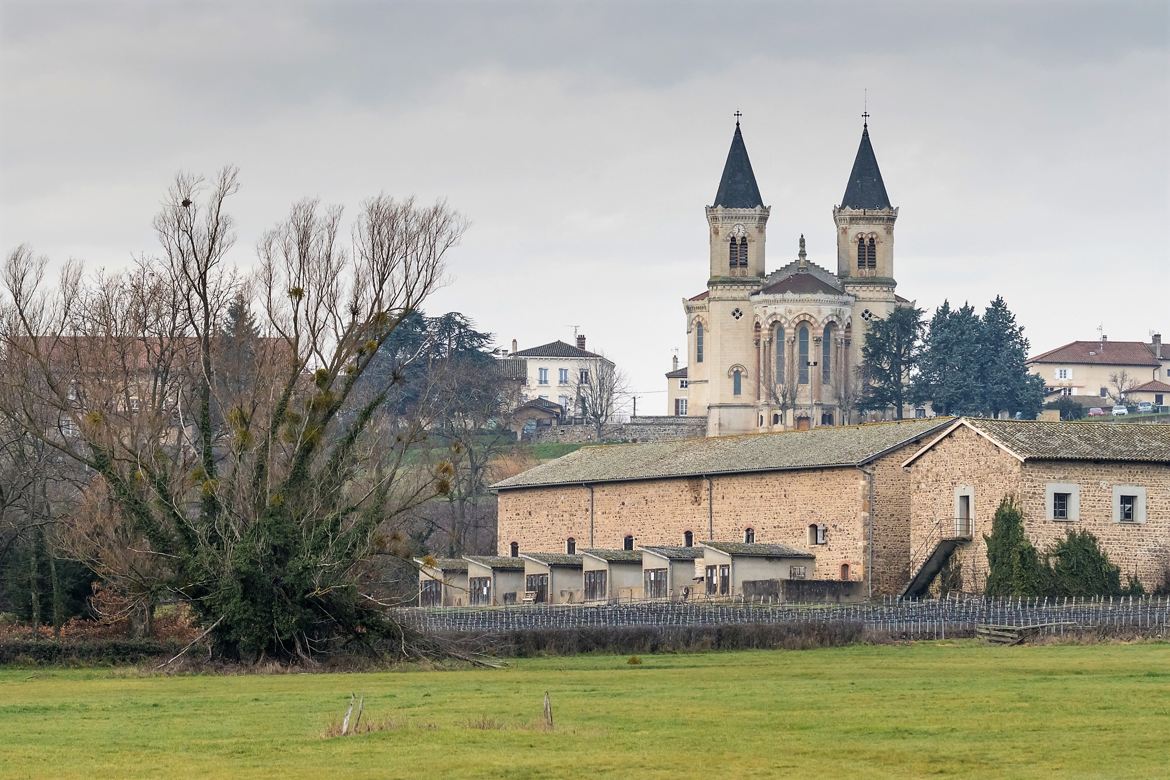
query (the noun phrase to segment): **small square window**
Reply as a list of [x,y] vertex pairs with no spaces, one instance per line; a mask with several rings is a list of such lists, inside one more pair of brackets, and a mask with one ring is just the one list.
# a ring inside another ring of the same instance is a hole
[[1061,520],[1065,520],[1069,519],[1069,506],[1071,494],[1067,493],[1057,492],[1053,494],[1053,519]]
[[1122,494],[1119,498],[1119,520],[1122,522],[1134,522],[1136,518],[1137,496]]

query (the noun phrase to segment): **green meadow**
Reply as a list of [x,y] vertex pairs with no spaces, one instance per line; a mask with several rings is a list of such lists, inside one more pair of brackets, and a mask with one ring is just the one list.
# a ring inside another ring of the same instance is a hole
[[[1170,643],[994,647],[963,641],[791,651],[763,651],[643,656],[639,665],[617,655],[517,660],[500,670],[405,670],[354,674],[149,675],[126,669],[86,670],[0,669],[0,777],[342,777],[770,777],[815,772],[821,777],[1165,777],[1170,770]],[[345,737],[325,736],[341,719],[352,691],[365,699],[363,722],[378,729]],[[546,690],[552,698],[554,729],[544,728],[541,706]]]

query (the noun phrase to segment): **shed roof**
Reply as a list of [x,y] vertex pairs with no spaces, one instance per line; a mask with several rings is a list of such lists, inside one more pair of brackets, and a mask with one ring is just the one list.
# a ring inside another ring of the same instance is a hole
[[798,558],[815,559],[815,554],[782,544],[705,541],[700,543],[704,546],[732,556],[751,557],[784,558]]
[[696,560],[702,558],[703,554],[702,549],[698,547],[672,546],[643,546],[641,549],[646,552],[671,560]]
[[505,570],[524,570],[524,563],[522,559],[517,557],[501,556],[465,556],[465,560],[487,567],[494,569]]
[[589,446],[492,485],[498,490],[571,484],[626,481],[863,465],[878,457],[929,435],[950,423],[953,418],[931,418],[845,427],[820,427],[807,431],[792,431],[635,444]]
[[905,465],[909,465],[960,426],[970,428],[1021,461],[1036,460],[1073,460],[1170,463],[1170,425],[1108,422],[1074,421],[1067,422],[962,418],[954,423],[909,459]]
[[1141,385],[1131,388],[1130,392],[1170,392],[1170,384],[1157,380],[1152,380]]
[[640,562],[642,558],[642,552],[637,550],[590,548],[580,551],[585,555],[609,562]]
[[467,571],[467,561],[457,558],[435,558],[433,564],[428,563],[426,558],[415,558],[416,561],[419,565],[445,572],[463,572]]
[[578,554],[568,555],[570,554],[545,553],[536,552],[532,553],[522,553],[520,557],[532,560],[539,563],[550,566],[563,566],[580,568],[582,565],[582,556]]

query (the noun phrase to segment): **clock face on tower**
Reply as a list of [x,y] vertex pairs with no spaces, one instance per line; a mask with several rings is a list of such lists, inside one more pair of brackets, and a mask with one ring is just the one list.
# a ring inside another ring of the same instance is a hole
[[731,235],[738,238],[746,236],[746,229],[743,224],[736,224],[731,231]]

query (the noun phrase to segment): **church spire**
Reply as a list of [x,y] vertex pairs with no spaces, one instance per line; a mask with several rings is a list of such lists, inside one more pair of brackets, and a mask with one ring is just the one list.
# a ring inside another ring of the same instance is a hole
[[865,114],[861,140],[843,198],[840,205],[845,208],[875,210],[892,208],[888,197],[868,132],[868,114]]
[[729,208],[754,208],[763,206],[763,202],[745,146],[739,122],[740,112],[736,111],[736,125],[732,141],[713,206]]

